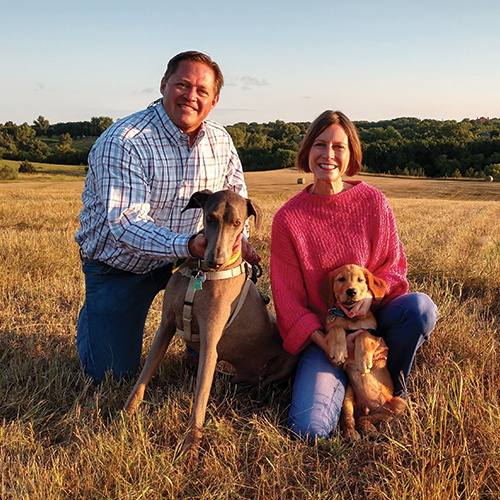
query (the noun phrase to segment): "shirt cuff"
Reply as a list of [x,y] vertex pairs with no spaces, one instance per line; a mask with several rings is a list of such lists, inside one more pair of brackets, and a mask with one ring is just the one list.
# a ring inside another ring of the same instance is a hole
[[177,259],[186,258],[190,258],[192,257],[189,251],[188,245],[190,238],[194,235],[190,234],[178,234],[174,239],[172,243],[172,249],[173,253]]

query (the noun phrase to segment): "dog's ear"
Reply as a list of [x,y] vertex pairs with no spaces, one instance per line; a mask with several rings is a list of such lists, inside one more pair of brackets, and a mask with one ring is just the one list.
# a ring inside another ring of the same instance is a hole
[[198,208],[203,208],[205,204],[207,199],[212,194],[212,191],[207,189],[207,190],[200,191],[193,193],[188,203],[181,211],[182,213],[189,209]]
[[260,239],[261,236],[261,232],[263,220],[263,212],[261,208],[257,204],[253,203],[250,199],[246,199],[247,205],[247,216],[249,217],[253,215],[255,220],[255,229]]
[[364,269],[365,278],[369,289],[374,296],[374,301],[379,301],[383,299],[386,293],[387,286],[386,282],[382,279],[375,276],[368,270]]
[[333,287],[335,275],[336,275],[335,271],[330,271],[325,277],[320,288],[320,295],[323,301],[329,309],[335,305],[336,300]]

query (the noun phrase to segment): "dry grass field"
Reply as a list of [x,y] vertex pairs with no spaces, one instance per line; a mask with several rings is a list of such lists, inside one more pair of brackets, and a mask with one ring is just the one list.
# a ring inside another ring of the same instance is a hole
[[[362,179],[384,191],[393,206],[409,261],[409,277],[412,291],[425,291],[436,301],[441,315],[433,335],[417,354],[409,385],[409,411],[399,420],[383,426],[379,439],[350,444],[339,433],[312,445],[290,439],[285,426],[291,382],[280,382],[251,397],[247,387],[233,386],[225,373],[217,374],[210,398],[199,469],[188,473],[176,457],[187,423],[193,398],[195,378],[181,366],[182,344],[176,341],[146,392],[147,401],[135,417],[125,421],[120,410],[134,382],[117,383],[110,378],[96,388],[82,376],[75,346],[76,320],[85,290],[74,235],[77,229],[82,182],[35,182],[0,183],[0,499],[50,500],[55,499],[394,499],[499,499],[500,489],[500,184],[479,182],[413,180],[366,176]],[[258,285],[269,293],[268,260],[270,224],[277,209],[302,186],[297,184],[297,171],[246,174],[251,197],[266,211],[263,239],[253,241],[262,254],[265,274]],[[159,324],[161,300],[158,296],[148,317],[145,333],[145,354]]]

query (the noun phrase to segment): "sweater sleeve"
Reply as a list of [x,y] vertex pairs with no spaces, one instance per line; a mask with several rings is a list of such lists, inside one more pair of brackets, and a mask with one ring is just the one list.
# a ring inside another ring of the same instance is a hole
[[407,293],[409,286],[406,278],[407,268],[407,262],[402,243],[399,238],[395,218],[389,203],[385,197],[381,193],[379,201],[376,205],[380,211],[378,219],[378,227],[372,227],[372,249],[370,262],[368,268],[376,276],[385,280],[387,284],[387,290],[385,298],[382,300],[381,305],[385,304],[396,297]]
[[287,224],[282,212],[278,212],[273,220],[271,241],[270,269],[272,290],[279,330],[284,342],[283,347],[292,354],[298,353],[314,330],[322,329],[322,325],[317,315],[308,308],[308,299],[301,267],[297,253],[294,247],[294,236]]

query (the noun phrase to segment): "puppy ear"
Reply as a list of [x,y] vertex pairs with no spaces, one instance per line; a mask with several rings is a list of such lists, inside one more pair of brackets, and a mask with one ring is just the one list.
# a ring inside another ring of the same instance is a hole
[[181,211],[182,213],[189,209],[198,208],[203,208],[205,204],[208,197],[213,193],[209,189],[193,193],[188,203]]
[[329,309],[334,306],[336,301],[333,288],[335,273],[335,271],[330,271],[325,277],[320,288],[320,295],[323,301]]
[[386,282],[382,279],[375,276],[369,271],[365,269],[364,272],[366,281],[369,289],[374,296],[374,301],[379,301],[383,299],[386,293],[387,286]]
[[260,239],[261,236],[261,232],[263,220],[263,212],[261,208],[257,204],[253,203],[250,199],[246,199],[247,205],[247,213],[248,217],[253,215],[255,220],[255,229]]

